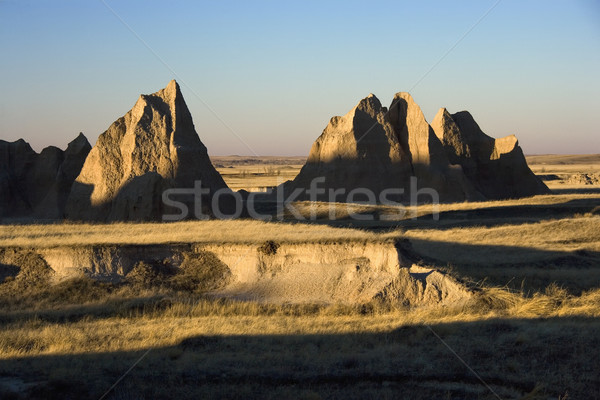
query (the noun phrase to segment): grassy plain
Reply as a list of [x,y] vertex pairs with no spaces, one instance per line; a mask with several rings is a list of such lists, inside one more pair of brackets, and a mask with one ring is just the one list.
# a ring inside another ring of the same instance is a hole
[[287,222],[278,224],[252,220],[232,220],[214,221],[188,221],[165,224],[157,223],[74,224],[20,225],[0,225],[0,247],[16,246],[25,247],[42,247],[107,244],[156,244],[179,243],[243,243],[256,244],[271,240],[290,243],[313,242],[325,242],[351,240],[377,240],[380,236],[368,231],[345,228],[340,229],[321,225],[311,225]]
[[[275,186],[287,180],[293,179],[304,164],[306,157],[264,157],[242,156],[212,156],[211,160],[226,182],[234,190],[263,191],[267,188]],[[526,156],[529,165],[533,172],[543,177],[547,185],[553,189],[585,189],[577,178],[583,174],[600,175],[600,155],[596,154],[580,155],[564,155],[548,154]]]
[[[297,242],[317,241],[409,239],[415,261],[441,268],[470,284],[476,292],[472,300],[462,306],[407,309],[404,305],[378,302],[354,305],[284,304],[276,305],[207,298],[201,291],[176,288],[162,278],[109,284],[80,277],[51,286],[43,280],[17,279],[0,284],[0,398],[105,398],[115,399],[186,398],[358,398],[565,399],[600,398],[600,217],[600,185],[564,185],[555,194],[518,200],[440,205],[438,221],[433,206],[384,208],[359,204],[353,211],[374,217],[371,221],[354,221],[341,215],[338,221],[327,221],[328,204],[299,204],[305,212],[316,211],[323,218],[313,223],[268,223],[256,221],[204,221],[167,224],[80,224],[0,226],[0,246],[42,247],[87,244],[140,244],[194,242],[258,243],[270,240]],[[248,189],[278,177],[269,169],[264,177],[245,175]],[[563,173],[590,174],[589,164],[581,163],[577,168],[565,163]],[[533,170],[546,161],[546,172],[566,159],[534,159]],[[388,212],[399,216],[395,222],[379,218]]]
[[217,156],[211,158],[212,163],[232,190],[264,191],[268,188],[276,186],[295,177],[306,160],[306,157],[266,157],[244,156]]

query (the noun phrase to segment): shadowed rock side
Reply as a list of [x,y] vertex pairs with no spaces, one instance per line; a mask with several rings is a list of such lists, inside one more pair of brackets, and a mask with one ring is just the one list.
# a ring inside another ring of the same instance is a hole
[[[408,93],[401,92],[396,94],[388,111],[373,94],[369,95],[343,117],[333,117],[321,135],[312,146],[307,162],[295,179],[282,185],[287,196],[297,193],[294,199],[311,199],[311,194],[306,193],[315,178],[321,178],[317,186],[321,191],[312,193],[312,199],[346,201],[375,201],[390,200],[406,202],[414,197],[420,189],[431,188],[436,190],[442,202],[476,201],[527,196],[549,192],[544,184],[530,171],[514,136],[496,140],[485,135],[467,113],[468,118],[460,113],[446,116],[437,114],[433,128],[428,124],[420,108]],[[348,192],[362,187],[374,193],[376,198],[364,196],[347,197]],[[390,190],[383,200],[379,195],[386,189]],[[417,201],[431,201],[431,197],[424,196]],[[411,184],[411,177],[416,177],[416,186]],[[335,197],[330,194],[334,191],[338,191]]]
[[[344,116],[332,118],[320,137],[313,144],[307,161],[294,181],[286,184],[286,191],[298,188],[309,188],[312,178],[323,177],[326,181],[319,183],[319,188],[326,188],[326,193],[318,194],[318,199],[329,200],[329,190],[345,189],[347,193],[358,188],[369,188],[377,193],[385,189],[408,186],[411,170],[410,158],[404,151],[395,130],[386,115],[387,111],[372,93]],[[338,200],[345,198],[345,194],[341,193]]]
[[84,135],[80,133],[78,137],[69,143],[65,152],[54,146],[47,147],[38,154],[22,139],[11,143],[0,140],[0,217],[32,217],[38,219],[63,219],[66,202],[74,180],[80,172],[91,147]]
[[[112,124],[98,139],[74,184],[67,206],[68,219],[108,221],[129,220],[160,220],[166,210],[162,201],[162,194],[165,189],[172,188],[192,189],[195,181],[201,181],[202,187],[214,191],[228,187],[210,162],[206,149],[195,130],[192,118],[177,84],[173,79],[166,88],[150,95],[141,95],[132,109]],[[193,196],[187,195],[177,199],[193,209]]]
[[539,194],[551,192],[540,179],[536,177],[527,165],[526,160],[515,136],[511,135],[500,139],[495,139],[487,135],[482,131],[469,112],[465,111],[452,114],[442,107],[435,117],[432,123],[432,128],[443,145],[447,155],[452,163],[462,166],[464,172],[476,189],[489,199],[500,199],[524,197]]
[[[395,95],[390,107],[389,118],[395,129],[400,141],[404,146],[405,152],[409,154],[412,167],[411,174],[417,178],[417,188],[433,188],[438,192],[441,201],[452,202],[484,200],[482,196],[466,178],[460,166],[450,165],[442,144],[426,120],[422,111],[409,94],[404,92],[400,92]],[[411,189],[407,185],[406,190]]]

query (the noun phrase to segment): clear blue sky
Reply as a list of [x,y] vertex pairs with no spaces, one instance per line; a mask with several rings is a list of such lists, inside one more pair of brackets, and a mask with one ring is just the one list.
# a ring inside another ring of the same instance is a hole
[[[225,1],[221,2],[153,1],[105,1],[168,65],[169,69],[100,1],[0,0],[0,139],[13,141],[23,136],[37,150],[51,143],[62,148],[82,130],[93,145],[98,135],[133,106],[140,93],[152,93],[177,77],[193,117],[196,129],[211,154],[305,155],[333,115],[343,115],[371,91],[387,106],[396,91],[410,91],[430,122],[440,106],[452,111],[469,110],[486,133],[496,137],[517,133],[525,153],[600,153],[600,3],[596,1],[502,1],[419,83],[420,78],[475,24],[496,1],[427,2],[405,1],[330,1]],[[204,102],[252,149],[248,148],[206,108]]]

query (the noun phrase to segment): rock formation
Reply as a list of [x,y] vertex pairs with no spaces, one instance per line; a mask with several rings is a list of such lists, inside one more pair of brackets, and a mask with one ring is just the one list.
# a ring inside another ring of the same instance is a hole
[[[177,83],[173,79],[166,88],[150,95],[141,95],[132,109],[116,121],[98,138],[73,186],[67,205],[67,217],[71,219],[107,221],[130,220],[159,220],[166,210],[162,200],[163,190],[170,188],[193,189],[195,181],[201,181],[202,187],[214,191],[228,187],[210,162],[206,149],[195,130],[191,116]],[[188,196],[180,200],[193,207],[194,197]]]
[[[450,115],[443,109],[434,121],[433,128],[428,124],[420,108],[408,93],[396,93],[388,112],[374,95],[369,95],[343,117],[333,117],[321,135],[312,146],[307,162],[295,179],[282,185],[288,195],[299,189],[305,192],[295,197],[299,199],[308,199],[312,196],[306,192],[315,178],[322,178],[318,188],[325,189],[313,194],[312,199],[331,201],[374,200],[365,196],[348,200],[347,193],[358,188],[363,188],[374,193],[377,201],[384,190],[395,190],[394,195],[386,196],[386,200],[407,201],[422,188],[433,188],[439,195],[440,201],[449,202],[507,198],[528,196],[548,192],[547,188],[530,170],[514,136],[496,140],[484,134],[467,112]],[[416,186],[410,184],[411,177],[416,177]],[[340,194],[334,198],[330,194],[335,191]]]
[[40,154],[36,153],[27,142],[21,139],[12,143],[0,140],[0,217],[31,217],[37,219],[59,219],[63,217],[66,203],[72,184],[80,171],[91,147],[84,135],[80,133],[78,137],[69,143],[65,152],[54,146],[44,148]]
[[[427,122],[421,109],[414,101],[411,95],[401,91],[394,96],[388,116],[400,141],[403,145],[406,153],[410,155],[411,175],[417,178],[417,189],[424,188],[433,188],[438,192],[441,201],[448,202],[483,200],[481,195],[465,177],[461,168],[450,163],[445,153],[444,148],[431,127]],[[407,192],[413,189],[408,186],[404,186]]]
[[[166,189],[185,189],[174,200],[188,208],[187,217],[197,216],[199,210],[205,215],[211,212],[213,193],[228,187],[211,163],[206,149],[195,130],[191,115],[176,82],[172,80],[166,88],[150,95],[141,95],[134,107],[105,130],[92,150],[82,133],[63,150],[50,146],[38,154],[23,140],[11,143],[0,140],[0,217],[26,217],[40,219],[57,219],[65,217],[76,220],[116,221],[131,220],[161,220],[165,214],[176,214],[183,209],[172,203],[168,209],[162,196]],[[436,201],[435,197],[415,197],[423,189],[435,189],[440,201],[447,202],[523,197],[549,192],[548,188],[531,172],[514,135],[496,140],[483,133],[470,114],[464,111],[453,114],[441,108],[430,126],[419,107],[408,93],[395,94],[389,110],[372,94],[362,100],[344,116],[332,118],[320,137],[313,144],[307,162],[295,179],[283,184],[286,194],[301,192],[293,198],[329,201],[364,201],[373,202],[396,201]],[[219,198],[220,211],[227,215],[233,198]],[[198,197],[192,191],[198,184],[209,192],[201,195],[202,209],[198,208]],[[316,191],[307,193],[313,183]]]
[[469,112],[465,111],[452,114],[442,107],[435,117],[432,123],[432,128],[443,145],[450,160],[453,164],[461,165],[465,174],[479,192],[483,194],[487,199],[499,199],[525,197],[550,192],[545,184],[530,171],[516,137],[512,135],[499,139],[495,139],[487,135],[482,131]]
[[[394,130],[386,116],[387,110],[372,93],[342,117],[337,116],[332,118],[320,137],[313,143],[307,162],[290,186],[308,188],[312,179],[316,177],[324,177],[325,181],[320,184],[319,188],[325,188],[327,192],[318,196],[319,200],[328,197],[329,189],[345,189],[347,193],[355,189],[366,187],[378,192],[388,188],[390,181],[397,182],[394,187],[407,184],[411,168],[410,159],[404,151]],[[339,198],[346,197],[341,192]]]

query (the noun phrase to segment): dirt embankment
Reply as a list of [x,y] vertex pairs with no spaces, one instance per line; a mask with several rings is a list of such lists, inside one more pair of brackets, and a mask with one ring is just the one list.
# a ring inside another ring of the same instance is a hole
[[58,281],[78,276],[85,275],[104,280],[119,281],[125,279],[139,262],[149,263],[160,268],[178,269],[189,255],[210,254],[202,260],[212,260],[228,267],[221,284],[209,293],[215,296],[274,303],[363,303],[376,299],[389,300],[412,306],[458,303],[466,301],[472,295],[468,289],[450,277],[434,269],[415,265],[411,261],[410,250],[391,241],[370,242],[309,243],[278,243],[270,241],[258,246],[250,244],[198,244],[59,247],[30,249],[18,248],[0,249],[0,269],[16,277],[28,268],[18,261],[34,257],[37,262],[45,264],[53,271],[54,280]]

